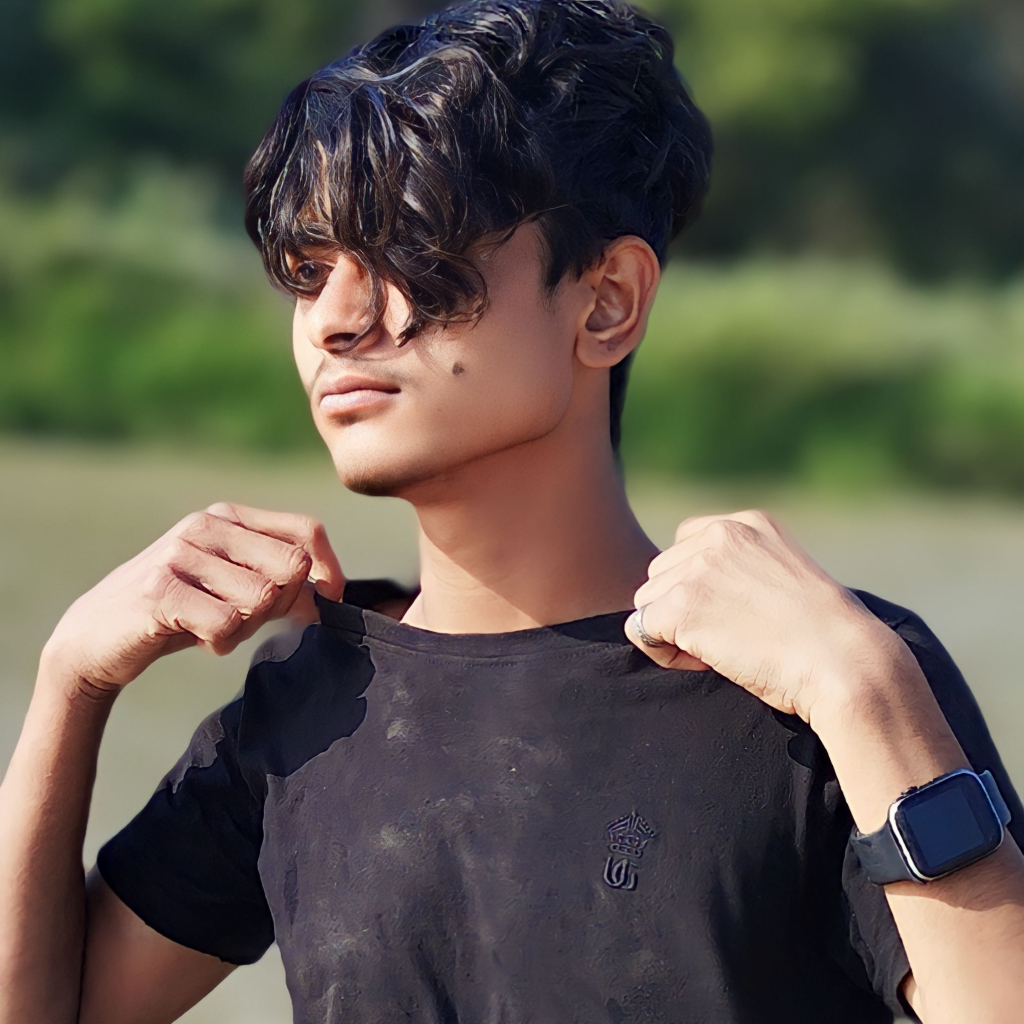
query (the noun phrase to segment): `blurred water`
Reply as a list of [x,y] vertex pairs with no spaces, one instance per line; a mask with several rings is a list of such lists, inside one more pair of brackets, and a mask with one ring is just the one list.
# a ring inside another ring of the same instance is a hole
[[[0,763],[7,765],[30,697],[39,650],[68,604],[118,564],[128,559],[190,511],[224,499],[275,509],[306,512],[322,518],[348,576],[389,575],[411,581],[416,563],[414,519],[402,502],[353,496],[339,485],[328,457],[278,463],[239,455],[188,457],[151,449],[122,449],[0,441],[0,637],[5,655],[0,666]],[[905,497],[811,496],[746,486],[729,490],[631,482],[630,490],[640,519],[659,546],[669,545],[677,521],[689,515],[761,507],[775,513],[829,573],[847,585],[866,589],[916,610],[940,637],[971,683],[1018,789],[1024,784],[1024,689],[1019,674],[1024,568],[1024,513],[1014,506],[968,500]],[[103,743],[84,854],[88,866],[100,844],[136,812],[183,749],[200,718],[237,692],[259,635],[224,659],[189,650],[159,662],[125,691],[114,707]],[[182,1020],[190,1024],[284,1024],[292,1017],[276,946],[258,964],[238,970]]]

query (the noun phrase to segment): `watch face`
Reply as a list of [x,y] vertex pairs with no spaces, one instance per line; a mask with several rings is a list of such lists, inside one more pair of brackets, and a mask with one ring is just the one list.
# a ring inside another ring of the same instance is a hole
[[920,874],[928,878],[936,877],[967,865],[993,851],[1002,841],[1002,828],[980,780],[969,774],[956,774],[904,797],[894,810],[893,821]]

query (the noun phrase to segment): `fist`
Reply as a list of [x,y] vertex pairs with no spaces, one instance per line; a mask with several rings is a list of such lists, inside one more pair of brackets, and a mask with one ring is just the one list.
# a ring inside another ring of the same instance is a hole
[[637,611],[626,620],[626,636],[660,665],[671,669],[715,670],[777,709],[810,720],[812,706],[848,698],[846,688],[865,676],[861,669],[874,669],[908,653],[897,634],[872,614],[854,594],[824,571],[777,521],[759,509],[730,514],[697,516],[684,520],[677,529],[675,543],[650,561],[647,581],[634,594]]
[[117,691],[160,657],[193,645],[223,656],[255,633],[267,621],[285,616],[307,623],[318,619],[313,597],[314,583],[324,596],[340,601],[346,580],[321,522],[306,515],[263,510],[229,502],[219,502],[183,518],[142,552],[115,569],[72,604],[56,626],[43,652],[91,693]]

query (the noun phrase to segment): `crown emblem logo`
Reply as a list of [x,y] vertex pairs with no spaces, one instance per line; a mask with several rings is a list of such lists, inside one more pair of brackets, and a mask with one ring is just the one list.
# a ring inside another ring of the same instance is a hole
[[604,868],[604,881],[614,889],[635,890],[638,880],[637,868],[647,844],[656,834],[647,820],[634,810],[607,825],[608,847],[610,852]]

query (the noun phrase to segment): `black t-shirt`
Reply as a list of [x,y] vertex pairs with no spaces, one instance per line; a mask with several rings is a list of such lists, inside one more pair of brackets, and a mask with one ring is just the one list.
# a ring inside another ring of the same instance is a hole
[[[373,591],[356,582],[340,604],[316,596],[322,621],[272,638],[257,650],[240,693],[200,723],[187,749],[137,815],[98,851],[98,868],[115,893],[149,925],[175,941],[239,965],[254,962],[277,939],[298,1024],[374,1024],[399,1020],[439,1024],[708,1024],[890,1021],[901,1010],[897,989],[909,966],[882,889],[866,881],[848,844],[853,823],[822,745],[801,719],[777,712],[714,671],[665,670],[630,643],[622,631],[629,610],[500,634],[442,634],[408,626],[355,602]],[[911,646],[976,771],[992,770],[1013,814],[1011,832],[1024,847],[1024,814],[962,674],[920,616],[863,590],[856,595]]]

